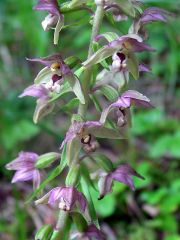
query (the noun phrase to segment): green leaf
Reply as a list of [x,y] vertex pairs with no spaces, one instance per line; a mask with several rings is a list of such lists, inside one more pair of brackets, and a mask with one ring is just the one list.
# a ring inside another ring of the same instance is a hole
[[84,194],[85,195],[88,202],[88,209],[92,220],[94,224],[98,227],[99,227],[99,224],[98,219],[96,213],[96,212],[92,198],[89,185],[89,181],[88,181],[86,176],[85,176],[82,171],[81,183],[81,187]]
[[50,239],[53,229],[53,227],[51,225],[47,224],[45,225],[43,225],[38,231],[35,236],[35,240],[45,240]]

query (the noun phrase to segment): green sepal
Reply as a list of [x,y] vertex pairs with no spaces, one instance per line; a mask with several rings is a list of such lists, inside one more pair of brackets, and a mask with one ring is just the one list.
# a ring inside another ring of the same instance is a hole
[[38,231],[35,236],[35,240],[49,240],[51,236],[53,229],[53,227],[51,225],[47,224],[45,225],[43,225]]
[[129,53],[129,55],[127,61],[127,67],[129,71],[135,80],[137,80],[139,77],[139,63],[137,58],[134,53]]
[[60,159],[60,154],[55,152],[52,152],[44,154],[40,156],[39,156],[36,163],[35,162],[35,167],[41,169],[41,168],[45,168],[47,167],[56,160],[59,159]]
[[71,74],[67,74],[64,78],[66,80],[67,80],[72,90],[77,97],[83,105],[84,103],[85,105],[85,100],[81,85],[80,81],[79,81],[78,77],[74,76],[76,75]]

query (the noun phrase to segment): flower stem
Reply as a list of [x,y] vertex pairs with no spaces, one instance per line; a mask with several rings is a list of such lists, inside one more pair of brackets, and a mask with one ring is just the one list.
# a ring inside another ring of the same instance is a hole
[[[85,118],[89,101],[89,92],[91,80],[93,67],[89,67],[85,70],[82,83],[83,92],[85,97],[85,104],[81,104],[80,102],[78,112],[83,118]],[[94,38],[98,35],[102,21],[104,14],[103,6],[99,5],[98,5],[96,10],[93,22],[93,24],[91,36],[88,53],[88,58],[92,56],[93,54],[93,42]]]
[[[85,97],[86,102],[85,104],[81,104],[80,102],[78,112],[83,118],[85,118],[87,110],[89,99],[88,93],[89,93],[90,84],[92,73],[92,67],[90,67],[86,69],[84,73],[84,77],[82,83],[83,92]],[[93,41],[94,39],[97,35],[99,31],[102,21],[104,13],[103,6],[97,6],[93,22],[92,32],[89,46],[88,55],[88,59],[93,53]],[[63,211],[60,211],[58,220],[56,228],[56,230],[54,230],[51,240],[64,239],[62,238],[63,234],[63,229],[67,227],[66,226],[68,218],[68,213]],[[75,160],[78,162],[79,161],[79,157]]]

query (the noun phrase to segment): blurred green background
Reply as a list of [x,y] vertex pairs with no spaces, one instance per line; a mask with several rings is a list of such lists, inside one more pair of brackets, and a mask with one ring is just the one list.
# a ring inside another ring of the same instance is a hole
[[[101,201],[97,201],[97,192],[92,192],[95,200],[95,204],[103,229],[110,236],[109,240],[180,240],[180,235],[178,235],[180,219],[180,166],[179,162],[180,156],[180,82],[178,78],[180,67],[179,47],[180,39],[180,20],[179,15],[180,1],[175,0],[145,1],[146,6],[159,6],[175,13],[176,17],[167,23],[156,23],[148,25],[149,33],[148,43],[158,50],[151,54],[141,54],[140,56],[152,69],[152,73],[141,75],[139,80],[131,83],[131,87],[137,89],[150,97],[156,108],[152,110],[146,110],[136,109],[133,119],[133,126],[131,130],[131,137],[129,142],[111,141],[100,141],[103,148],[115,163],[123,161],[127,161],[141,174],[147,179],[143,182],[135,179],[137,190],[134,194],[122,184],[115,184],[113,193],[108,195]],[[29,98],[19,99],[18,96],[24,88],[31,84],[35,76],[42,67],[37,64],[29,64],[24,57],[47,56],[59,50],[64,57],[76,55],[85,61],[91,28],[88,23],[90,16],[86,11],[66,14],[65,18],[68,24],[83,22],[81,26],[72,26],[62,31],[59,46],[55,48],[52,43],[53,32],[44,32],[40,25],[46,13],[33,11],[32,6],[37,2],[33,0],[0,0],[0,6],[0,167],[0,179],[1,183],[0,192],[0,240],[21,240],[32,239],[39,223],[33,206],[24,204],[30,185],[19,185],[15,186],[10,184],[12,173],[5,170],[4,165],[16,157],[20,150],[34,151],[40,154],[50,151],[58,151],[59,147],[69,123],[67,120],[68,114],[57,111],[54,115],[47,117],[37,125],[32,124],[32,116],[35,105],[34,99]],[[125,34],[129,23],[124,22],[113,25],[106,18],[101,31],[112,31],[117,26],[117,33]],[[99,115],[91,106],[94,118],[98,119]]]

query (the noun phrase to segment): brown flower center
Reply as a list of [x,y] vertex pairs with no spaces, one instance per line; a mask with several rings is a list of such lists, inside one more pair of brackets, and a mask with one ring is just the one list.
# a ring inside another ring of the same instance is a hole
[[61,68],[61,64],[58,62],[54,62],[56,63],[52,63],[50,67],[51,69],[51,71],[55,71],[60,69]]

